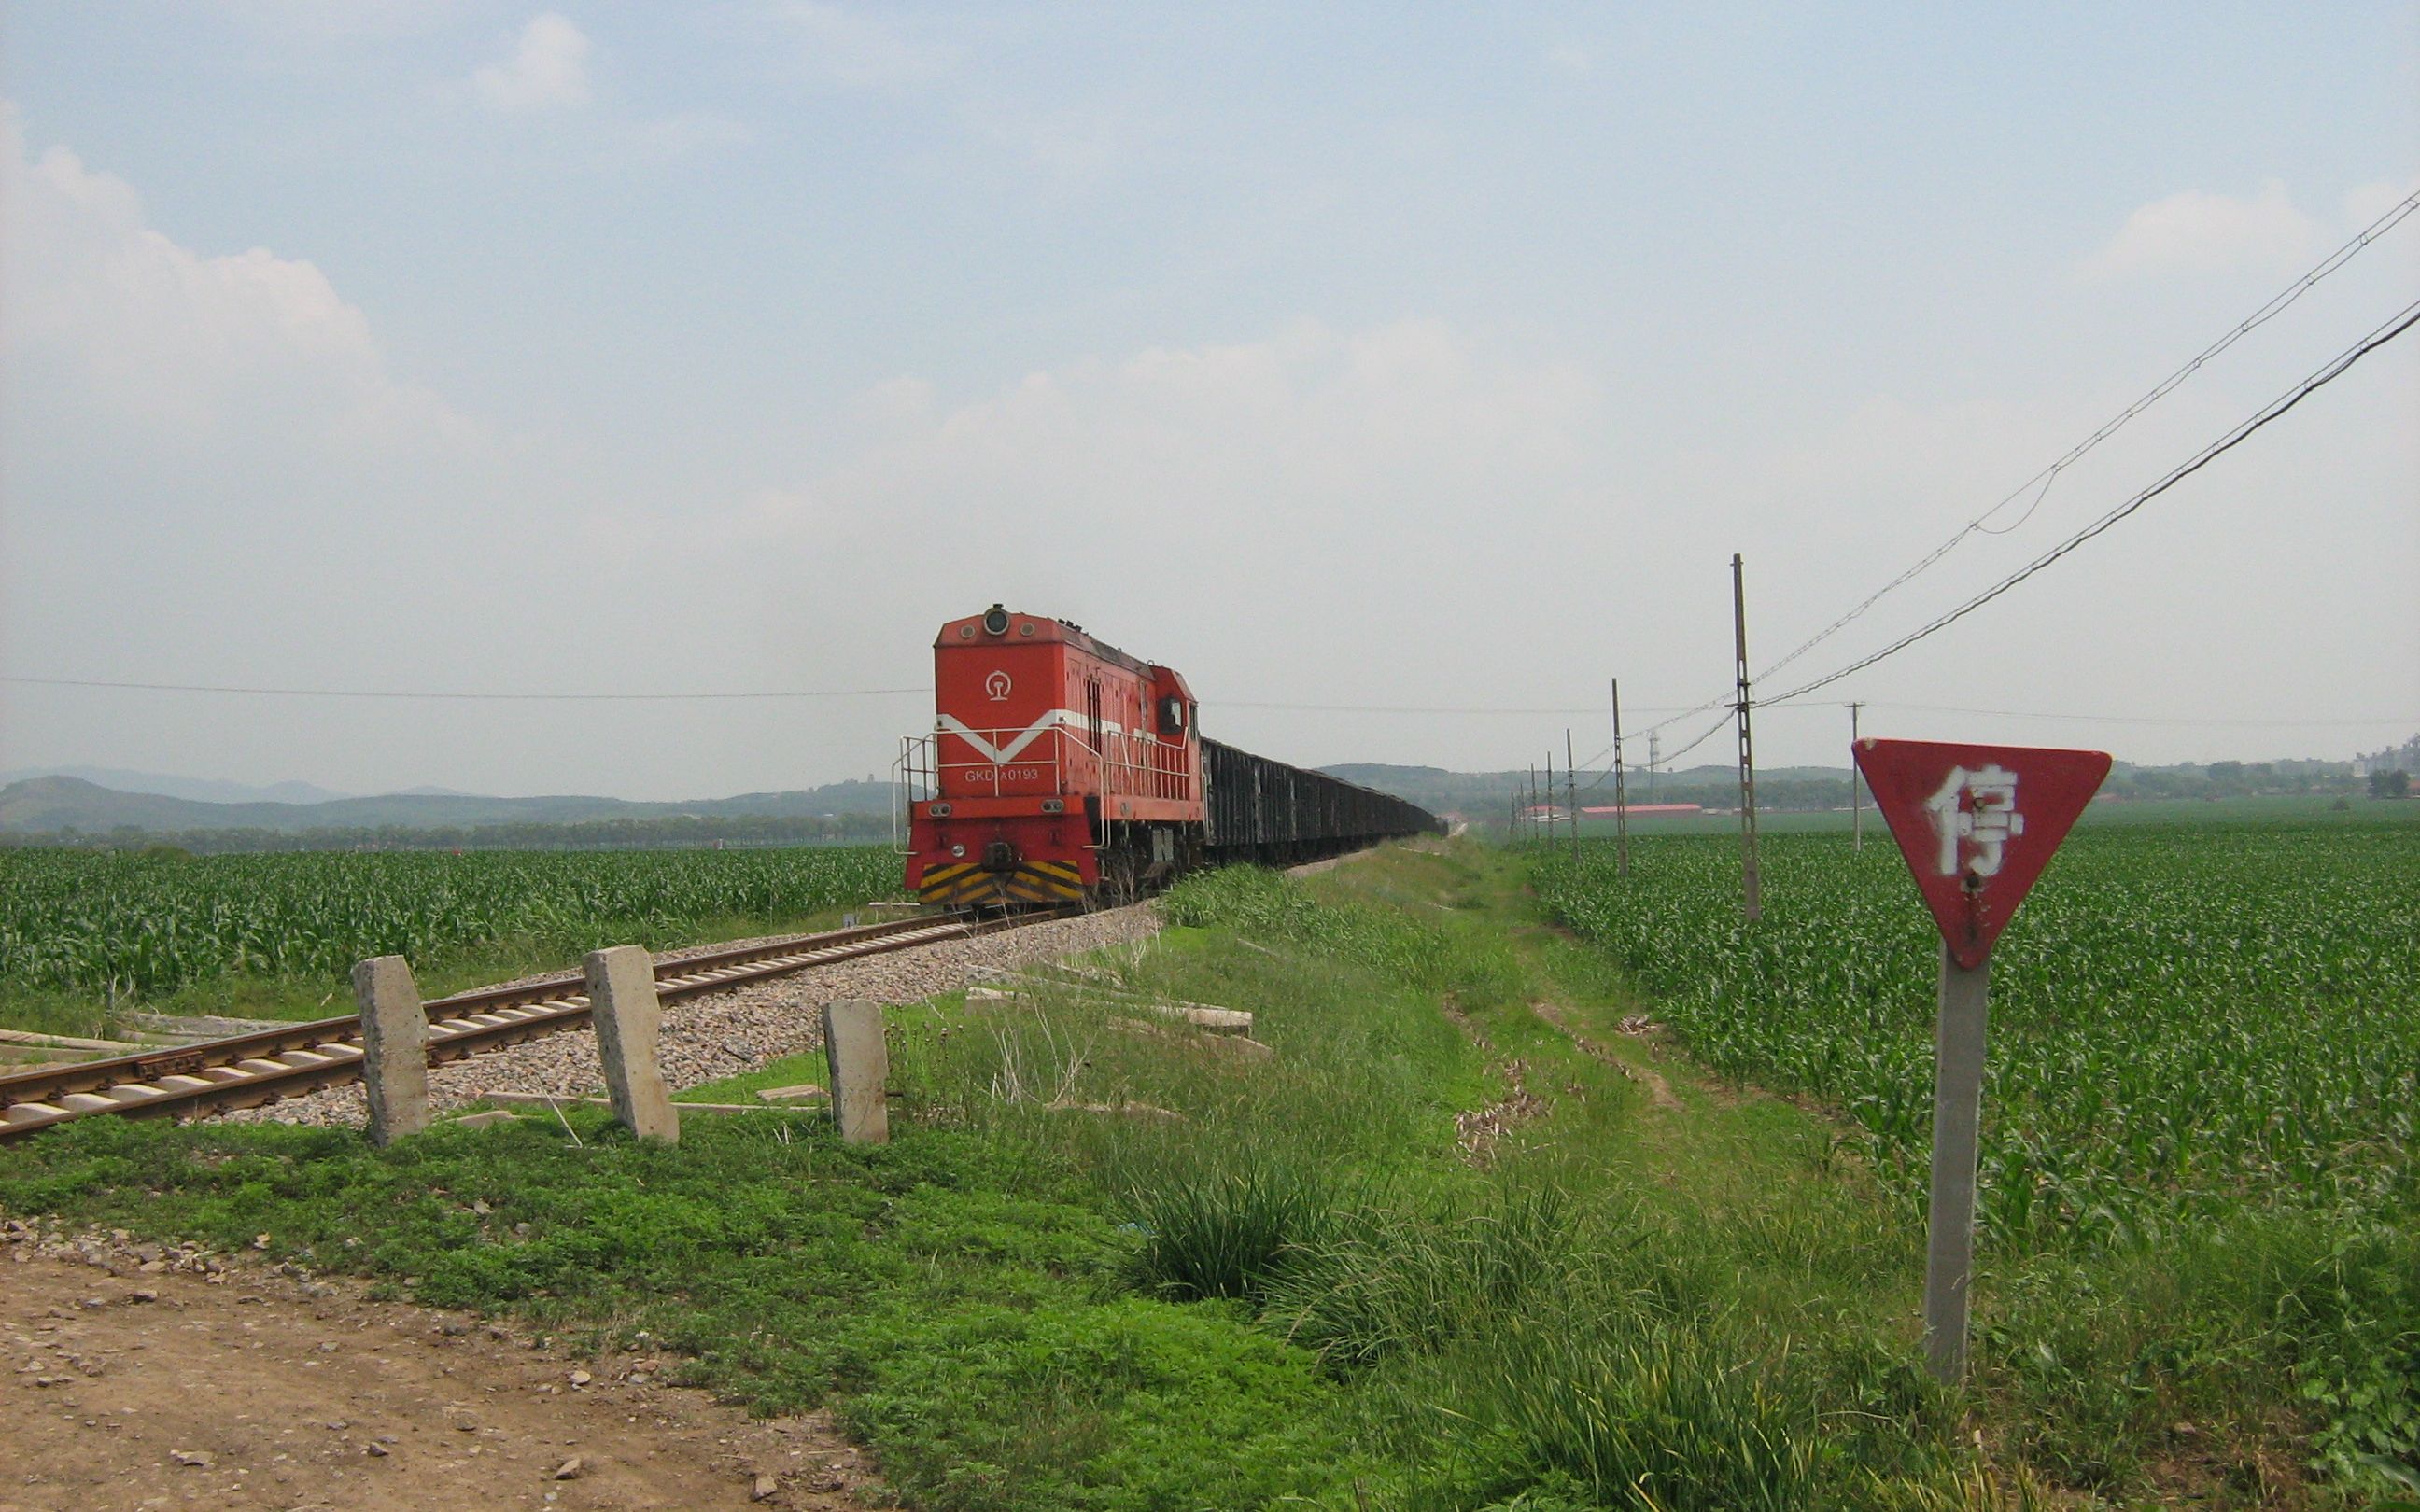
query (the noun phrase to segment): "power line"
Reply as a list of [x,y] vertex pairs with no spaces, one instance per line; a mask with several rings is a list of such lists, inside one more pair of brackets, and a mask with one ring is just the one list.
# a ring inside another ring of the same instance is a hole
[[[1727,712],[1697,736],[1675,750],[1662,757],[1655,769],[1668,769],[1672,762],[1701,745],[1730,723],[1733,715]],[[1598,773],[1581,791],[1592,791],[1603,784],[1612,774],[1609,767]],[[1609,745],[1582,764],[1585,769],[1612,752],[1613,747]],[[1638,733],[1645,734],[1665,727],[1659,724]],[[1637,734],[1624,734],[1623,743],[1638,738]]]
[[1792,701],[1872,665],[1926,638],[1992,601],[2100,535],[2292,409],[2366,356],[2420,322],[2420,301],[2415,301],[2285,394],[2132,498],[1996,584],[1869,656],[1766,702],[1778,703]]
[[[1973,533],[2007,534],[2021,527],[2039,509],[2059,474],[2253,331],[2276,316],[2368,245],[2420,208],[2420,192],[2413,193],[2393,208],[2083,440],[1957,531],[1927,555],[1758,674],[1760,681],[1774,674],[1863,615],[1879,601],[1939,562]],[[1984,522],[2039,485],[2039,491],[2025,513],[2009,526],[1994,529]]]
[[195,693],[358,700],[506,702],[655,702],[861,698],[928,693],[927,688],[888,688],[829,690],[775,690],[711,692],[551,692],[408,691],[225,686],[0,675],[0,682],[14,685]]
[[1592,715],[1602,711],[1590,707],[1414,706],[1391,706],[1220,700],[1215,705],[1219,709],[1244,709],[1306,712],[1417,715],[1533,716],[1542,715]]
[[[2092,723],[2264,728],[2389,727],[2420,726],[2420,715],[2373,717],[2179,717],[2062,713],[1961,707],[1869,700],[1859,701],[1865,708]],[[1759,704],[1761,712],[1784,707],[1798,708],[1835,707],[1832,703],[1783,705],[1777,702]]]
[[[2297,386],[2147,488],[1998,584],[1879,651],[1846,667],[1759,704],[1767,709],[1788,704],[1902,650],[1973,611],[2108,529],[2288,411],[2372,351],[2406,332],[2420,316],[2420,302],[2394,316]],[[2237,336],[2278,312],[2366,242],[2420,208],[2420,193],[2415,193],[2255,316],[2233,333]],[[1972,530],[1971,525],[1930,556],[1771,668],[1776,670],[1859,615],[1885,594],[1930,565]],[[1637,735],[1652,734],[1694,714],[1721,706],[1725,700],[1718,696],[1638,732]],[[1730,720],[1728,714],[1666,759],[1668,763],[1705,743]],[[2071,717],[2107,722],[2183,723],[2191,721],[2152,719],[2132,720],[2117,716]],[[2009,711],[1943,709],[1939,710],[2022,717],[2071,717],[2067,716],[2024,715]],[[2224,347],[2225,342],[2180,372],[2187,372]],[[2313,724],[2364,725],[2372,721],[2306,721]],[[1589,760],[1590,765],[1611,750],[1609,747]],[[2139,411],[2139,405],[2113,425]],[[2242,721],[2259,725],[2280,721]],[[1590,787],[1603,783],[1602,774]]]
[[[2062,713],[1948,706],[1867,699],[1859,701],[1864,708],[2091,723],[2259,728],[2393,728],[2420,727],[2420,714],[2374,717],[2214,717]],[[1728,714],[1658,763],[1660,768],[1702,745],[1730,722]],[[1828,701],[1818,702],[1759,702],[1759,713],[1830,710],[1841,706]],[[1587,793],[1604,784],[1612,775],[1609,766],[1580,788]],[[1586,771],[1614,750],[1611,744],[1579,764]],[[1636,736],[1624,734],[1625,745]]]
[[[193,693],[368,700],[514,702],[646,702],[771,700],[879,697],[929,694],[926,687],[806,690],[743,690],[699,692],[608,692],[401,690],[286,687],[0,675],[0,683],[35,686]],[[1512,716],[1596,713],[1591,707],[1401,706],[1221,700],[1218,708],[1364,714]]]
[[1699,734],[1664,758],[1664,764],[1667,769],[1680,757],[1698,748],[1730,724],[1732,716],[1727,712]]

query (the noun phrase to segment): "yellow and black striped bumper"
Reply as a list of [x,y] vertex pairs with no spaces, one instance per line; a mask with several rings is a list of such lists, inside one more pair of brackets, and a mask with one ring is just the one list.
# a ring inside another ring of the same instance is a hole
[[1081,901],[1083,886],[1078,867],[1070,862],[1028,860],[1006,872],[992,872],[973,863],[954,863],[927,870],[919,887],[920,902],[932,905],[978,906],[1015,903],[1052,904]]

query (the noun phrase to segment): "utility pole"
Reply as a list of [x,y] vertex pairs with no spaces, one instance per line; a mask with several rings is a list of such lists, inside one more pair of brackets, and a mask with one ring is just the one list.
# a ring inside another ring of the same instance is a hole
[[1853,756],[1858,742],[1860,702],[1851,702],[1848,706],[1852,718],[1852,743],[1853,760],[1851,765],[1853,825],[1853,853],[1862,853],[1862,811],[1860,796],[1860,775]]
[[1761,918],[1761,884],[1756,821],[1751,725],[1751,693],[1745,635],[1743,558],[1735,552],[1732,562],[1734,597],[1738,753],[1740,779],[1744,901],[1744,918],[1752,922]]
[[1528,826],[1528,839],[1536,841],[1539,822],[1536,800],[1537,779],[1537,765],[1531,763],[1528,774],[1527,815]]
[[1651,804],[1655,803],[1658,791],[1658,773],[1660,769],[1660,731],[1652,729],[1649,735],[1650,743],[1648,780],[1648,794]]
[[1570,811],[1573,856],[1576,867],[1580,854],[1579,810],[1576,787],[1575,753],[1572,729],[1566,728],[1566,772],[1567,806]]
[[1624,765],[1621,723],[1618,677],[1611,680],[1611,700],[1617,838],[1617,876],[1627,877],[1627,863],[1626,795],[1624,788]]
[[1545,809],[1545,840],[1549,846],[1555,841],[1555,823],[1552,812],[1552,804],[1555,792],[1551,747],[1545,756],[1544,805]]

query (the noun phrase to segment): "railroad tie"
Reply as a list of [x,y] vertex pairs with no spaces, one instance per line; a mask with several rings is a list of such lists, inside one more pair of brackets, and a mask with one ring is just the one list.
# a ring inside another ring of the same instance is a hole
[[[195,1115],[269,1102],[360,1079],[365,1055],[358,1018],[349,1016],[309,1025],[262,1025],[223,1039],[192,1041],[168,1054],[147,1052],[0,1077],[0,1138],[76,1119],[103,1113]],[[916,918],[712,951],[677,962],[651,962],[659,995],[687,995],[844,960],[1062,918],[1068,911],[1057,909],[1018,918],[974,920]],[[470,992],[426,1003],[429,1058],[450,1060],[487,1048],[577,1026],[590,1011],[582,977],[566,975]]]

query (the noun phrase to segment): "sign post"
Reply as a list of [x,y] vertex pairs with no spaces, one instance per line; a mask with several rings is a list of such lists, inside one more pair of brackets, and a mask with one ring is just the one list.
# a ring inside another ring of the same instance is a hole
[[1989,957],[1996,940],[2052,856],[2107,775],[2112,759],[2102,752],[1866,739],[1854,744],[1854,757],[1942,933],[1936,1041],[1936,1077],[1924,1314],[1927,1364],[1937,1380],[1955,1383],[1965,1370],[1981,1086],[1986,1046]]
[[1946,941],[1941,949],[1935,1042],[1936,1065],[1924,1311],[1925,1347],[1930,1369],[1936,1379],[1950,1383],[1962,1379],[1965,1369],[1982,1075],[1985,1062],[1989,965],[1960,966]]

